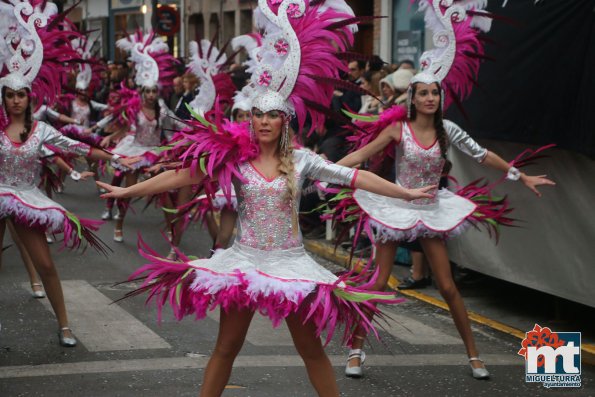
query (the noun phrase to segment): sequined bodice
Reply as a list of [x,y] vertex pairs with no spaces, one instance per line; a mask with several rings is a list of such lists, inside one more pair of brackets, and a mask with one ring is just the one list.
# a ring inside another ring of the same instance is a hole
[[301,246],[301,236],[299,232],[294,235],[292,227],[292,209],[289,201],[285,198],[287,190],[286,179],[280,176],[270,181],[260,174],[249,162],[240,166],[240,171],[247,182],[236,187],[238,203],[239,236],[238,241],[243,244],[255,248],[266,250],[284,249]]
[[9,138],[5,131],[0,131],[0,185],[6,185],[25,189],[34,187],[41,171],[40,159],[43,144],[47,144],[55,146],[67,152],[85,156],[89,151],[89,146],[80,142],[74,141],[65,137],[53,128],[42,122],[36,122],[28,139],[24,143],[20,144],[13,143]]
[[[257,171],[251,163],[245,163],[239,166],[239,171],[246,181],[235,180],[234,185],[237,196],[238,208],[238,224],[236,242],[255,248],[265,250],[281,250],[301,246],[302,238],[299,229],[294,233],[292,227],[292,207],[286,197],[286,183],[285,178],[281,176],[271,180],[267,179]],[[296,184],[299,193],[305,178],[315,179],[335,184],[348,185],[352,183],[355,173],[352,169],[328,163],[309,150],[294,150],[294,164]],[[293,203],[294,208],[299,208],[299,199],[302,194],[298,194]]]
[[16,187],[34,187],[41,170],[41,165],[39,159],[40,139],[37,135],[30,136],[28,140],[22,144],[16,144],[11,141],[5,132],[1,132],[0,139],[0,184]]
[[[402,133],[400,142],[396,148],[396,183],[407,188],[417,188],[432,185],[438,185],[445,161],[441,154],[440,146],[437,140],[432,146],[425,148],[418,142],[412,132],[408,123],[403,123]],[[431,199],[421,199],[413,200],[412,203],[417,204],[430,204],[435,202],[436,198]]]
[[78,101],[72,101],[72,106],[71,117],[75,119],[80,121],[82,126],[89,127],[89,121],[91,110],[90,105],[86,104],[81,105],[76,102]]
[[[142,110],[138,115],[137,120],[135,136],[135,140],[139,145],[146,146],[159,146],[161,142],[160,139],[160,131],[157,127],[157,119],[150,120]],[[163,119],[165,118],[162,114],[160,120],[160,125],[163,125]]]

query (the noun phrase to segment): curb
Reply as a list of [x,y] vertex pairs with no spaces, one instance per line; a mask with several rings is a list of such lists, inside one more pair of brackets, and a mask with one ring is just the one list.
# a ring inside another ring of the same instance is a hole
[[[307,250],[325,259],[347,268],[357,268],[361,266],[361,259],[355,258],[349,261],[349,254],[341,248],[335,250],[332,244],[315,240],[304,239],[303,243]],[[526,332],[474,312],[468,310],[468,316],[471,321],[491,328],[522,340],[526,337]],[[447,304],[441,300],[414,290],[399,290],[398,292],[402,295],[416,299],[440,308],[449,311]],[[595,344],[581,344],[581,354],[582,362],[595,367]],[[396,291],[399,280],[391,274],[387,284],[391,289]]]

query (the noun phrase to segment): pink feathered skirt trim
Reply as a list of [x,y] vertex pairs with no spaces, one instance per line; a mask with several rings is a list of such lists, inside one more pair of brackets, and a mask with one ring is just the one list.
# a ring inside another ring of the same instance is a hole
[[79,218],[64,209],[56,203],[56,206],[48,207],[36,207],[25,202],[18,197],[9,193],[4,193],[0,195],[0,218],[10,217],[15,222],[22,225],[48,233],[56,234],[61,233],[64,237],[62,246],[64,248],[79,249],[85,242],[104,254],[110,249],[93,233],[105,222],[95,220]]
[[325,283],[301,279],[283,279],[265,274],[256,270],[242,271],[238,269],[232,272],[220,273],[193,265],[188,258],[181,254],[180,261],[171,261],[161,257],[139,238],[139,251],[149,262],[131,275],[130,280],[145,278],[142,286],[128,295],[132,296],[144,292],[150,293],[146,301],[156,301],[160,320],[163,307],[169,303],[176,318],[180,320],[186,316],[191,315],[198,319],[204,318],[209,311],[219,307],[221,310],[242,309],[256,311],[270,318],[272,325],[276,327],[290,314],[298,313],[304,317],[304,321],[314,322],[318,336],[324,335],[327,344],[340,327],[343,331],[343,344],[351,345],[355,330],[360,326],[366,333],[371,333],[378,337],[377,327],[384,318],[382,311],[377,307],[377,303],[398,303],[403,299],[395,299],[394,294],[375,291],[371,289],[377,276],[348,273],[338,276],[333,283]]

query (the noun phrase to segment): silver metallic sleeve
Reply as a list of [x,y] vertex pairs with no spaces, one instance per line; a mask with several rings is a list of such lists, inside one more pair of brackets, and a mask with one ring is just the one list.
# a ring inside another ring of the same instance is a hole
[[107,109],[109,105],[105,104],[91,100],[90,103],[90,105],[93,110],[101,112]]
[[44,158],[54,156],[56,153],[44,145],[42,145],[40,149],[41,157]]
[[91,150],[90,146],[84,143],[68,138],[52,127],[42,122],[39,122],[37,128],[42,128],[39,132],[42,144],[49,144],[57,147],[66,152],[76,154],[82,156],[88,156]]
[[46,110],[45,110],[48,117],[53,120],[58,120],[60,117],[60,113],[57,112],[53,109],[49,107],[46,107]]
[[481,163],[485,158],[487,156],[488,150],[482,147],[465,132],[461,127],[449,120],[444,120],[443,123],[448,136],[449,144],[454,146],[477,161]]
[[108,115],[100,120],[96,123],[97,128],[104,128],[112,121],[113,117],[112,115]]
[[355,169],[338,165],[327,161],[318,155],[311,151],[306,149],[299,149],[301,155],[299,161],[303,161],[306,163],[304,169],[307,172],[305,176],[311,179],[318,180],[329,183],[347,186],[352,186],[357,173]]

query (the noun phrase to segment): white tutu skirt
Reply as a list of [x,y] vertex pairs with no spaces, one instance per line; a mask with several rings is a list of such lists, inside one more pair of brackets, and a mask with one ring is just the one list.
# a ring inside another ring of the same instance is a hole
[[[153,146],[143,146],[138,143],[133,135],[128,135],[120,141],[112,151],[112,153],[125,157],[132,157],[141,156],[144,158],[131,166],[132,170],[135,170],[153,165],[158,159],[158,155],[156,152],[157,147]],[[117,163],[111,162],[111,165],[115,168],[122,171],[128,171],[131,170]]]
[[312,321],[316,326],[318,335],[326,333],[328,343],[339,326],[344,327],[343,343],[351,343],[354,330],[361,326],[367,332],[377,333],[368,316],[374,313],[376,318],[383,318],[378,303],[398,303],[393,294],[371,290],[373,282],[366,282],[361,275],[350,273],[337,276],[314,261],[306,252],[303,246],[282,250],[266,251],[250,247],[237,242],[229,249],[216,251],[210,259],[191,260],[179,252],[180,261],[167,260],[148,248],[141,240],[139,245],[143,256],[151,262],[129,276],[132,281],[144,274],[146,281],[133,295],[145,291],[149,291],[149,298],[157,302],[160,317],[162,308],[168,301],[178,319],[194,314],[196,318],[205,318],[206,312],[218,307],[225,311],[235,309],[257,311],[271,319],[273,326],[278,326],[288,315],[297,314],[303,317],[303,321]]
[[21,188],[15,188],[11,186],[4,185],[0,185],[0,218],[11,217],[17,222],[24,225],[32,227],[40,228],[47,232],[58,232],[63,229],[66,218],[66,211],[62,206],[48,198],[37,187]]
[[471,201],[455,194],[445,188],[438,191],[436,203],[424,205],[415,204],[399,199],[379,195],[359,189],[354,192],[353,197],[362,210],[369,216],[369,223],[375,234],[375,239],[382,242],[391,241],[412,241],[418,238],[428,238],[437,237],[445,239],[450,238],[461,233],[472,224],[466,220],[475,212],[477,205]]
[[103,222],[80,218],[69,212],[60,205],[47,197],[36,187],[21,187],[17,188],[6,185],[0,185],[0,219],[10,218],[16,223],[48,233],[64,233],[63,247],[77,248],[81,246],[83,240],[101,252],[106,253],[106,246],[93,234]]

